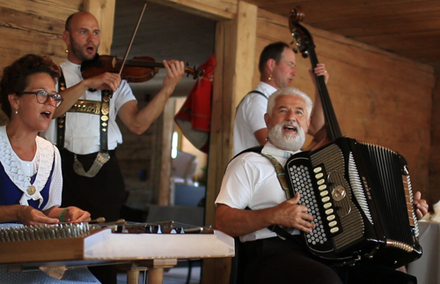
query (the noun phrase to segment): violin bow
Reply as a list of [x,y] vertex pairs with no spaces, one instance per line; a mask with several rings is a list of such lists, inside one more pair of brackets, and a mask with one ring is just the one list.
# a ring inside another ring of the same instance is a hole
[[122,61],[121,67],[119,71],[119,75],[121,75],[124,67],[130,50],[136,34],[140,23],[147,5],[147,4],[146,0],[145,2],[138,20],[136,26],[134,30],[128,46],[126,50],[125,54]]

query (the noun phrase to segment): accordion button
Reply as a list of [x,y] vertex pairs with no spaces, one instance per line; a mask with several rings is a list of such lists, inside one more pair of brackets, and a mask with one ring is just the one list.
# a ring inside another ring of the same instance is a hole
[[331,216],[330,214],[327,218],[328,221],[331,221],[335,219],[335,215],[333,213]]
[[319,173],[315,175],[316,179],[321,179],[323,177],[323,173]]
[[333,213],[334,211],[331,207],[329,210],[328,208],[325,212],[325,214],[329,215]]
[[314,173],[317,173],[322,171],[322,167],[317,167],[313,169]]
[[325,202],[323,203],[330,201],[330,197],[328,196],[322,198],[322,202]]
[[325,180],[323,179],[321,179],[317,181],[317,184],[320,185],[324,184]]
[[326,196],[330,193],[326,190],[325,190],[321,192],[320,191],[320,196],[324,197],[322,196]]
[[327,203],[326,203],[323,205],[325,209],[327,209],[331,207],[333,205],[329,202]]
[[332,234],[336,233],[340,230],[339,229],[338,227],[333,227],[335,228],[331,228],[330,231]]
[[328,187],[324,184],[325,185],[321,185],[317,188],[321,191],[327,188]]
[[331,221],[329,224],[330,227],[335,227],[337,224],[337,222],[335,221]]

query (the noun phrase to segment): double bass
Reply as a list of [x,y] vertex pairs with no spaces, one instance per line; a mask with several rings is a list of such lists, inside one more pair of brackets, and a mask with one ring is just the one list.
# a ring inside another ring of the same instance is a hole
[[[382,146],[359,142],[354,139],[342,136],[323,76],[318,76],[316,80],[325,118],[325,128],[317,147],[310,151],[305,151],[292,156],[285,165],[288,187],[291,197],[298,191],[301,197],[300,204],[307,206],[310,214],[315,216],[314,222],[316,226],[311,233],[302,233],[306,245],[311,252],[320,257],[352,264],[359,261],[369,261],[392,267],[399,267],[419,258],[422,254],[422,249],[419,243],[419,232],[416,215],[413,206],[413,197],[407,162],[403,156]],[[296,46],[295,50],[301,52],[303,57],[309,57],[313,68],[318,64],[313,38],[308,30],[299,23],[305,18],[300,7],[294,7],[289,18],[289,25]]]

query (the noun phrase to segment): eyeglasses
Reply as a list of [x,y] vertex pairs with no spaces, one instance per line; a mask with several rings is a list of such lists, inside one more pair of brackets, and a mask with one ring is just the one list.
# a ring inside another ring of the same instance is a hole
[[44,90],[38,90],[40,91],[30,92],[21,92],[17,94],[35,94],[36,96],[37,102],[41,104],[45,104],[49,99],[49,97],[53,99],[55,102],[57,108],[63,101],[63,99],[61,95],[57,93],[51,94],[50,94]]

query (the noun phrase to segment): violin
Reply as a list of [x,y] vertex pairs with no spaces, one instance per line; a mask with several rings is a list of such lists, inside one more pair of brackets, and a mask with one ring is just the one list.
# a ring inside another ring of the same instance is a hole
[[[135,28],[129,43],[123,59],[121,60],[114,56],[107,55],[99,56],[97,53],[92,60],[83,62],[81,69],[82,75],[84,79],[90,78],[106,72],[119,73],[122,79],[124,79],[128,82],[145,82],[153,78],[160,68],[164,68],[163,63],[156,62],[152,57],[136,57],[130,60],[127,59],[130,49],[147,5],[147,2],[145,1]],[[194,79],[202,77],[204,73],[204,70],[185,66],[185,73],[193,75]]]
[[[125,64],[123,66],[123,60],[119,59],[115,56],[107,55],[99,55],[97,54],[93,60],[83,62],[81,66],[82,75],[84,79],[90,78],[106,72],[120,73],[121,78],[133,83],[145,82],[151,79],[159,72],[159,68],[164,68],[163,63],[157,62],[151,57],[135,57],[130,60],[125,60]],[[204,70],[191,67],[187,65],[184,70],[188,75],[192,75],[194,79],[196,79],[203,76]]]

